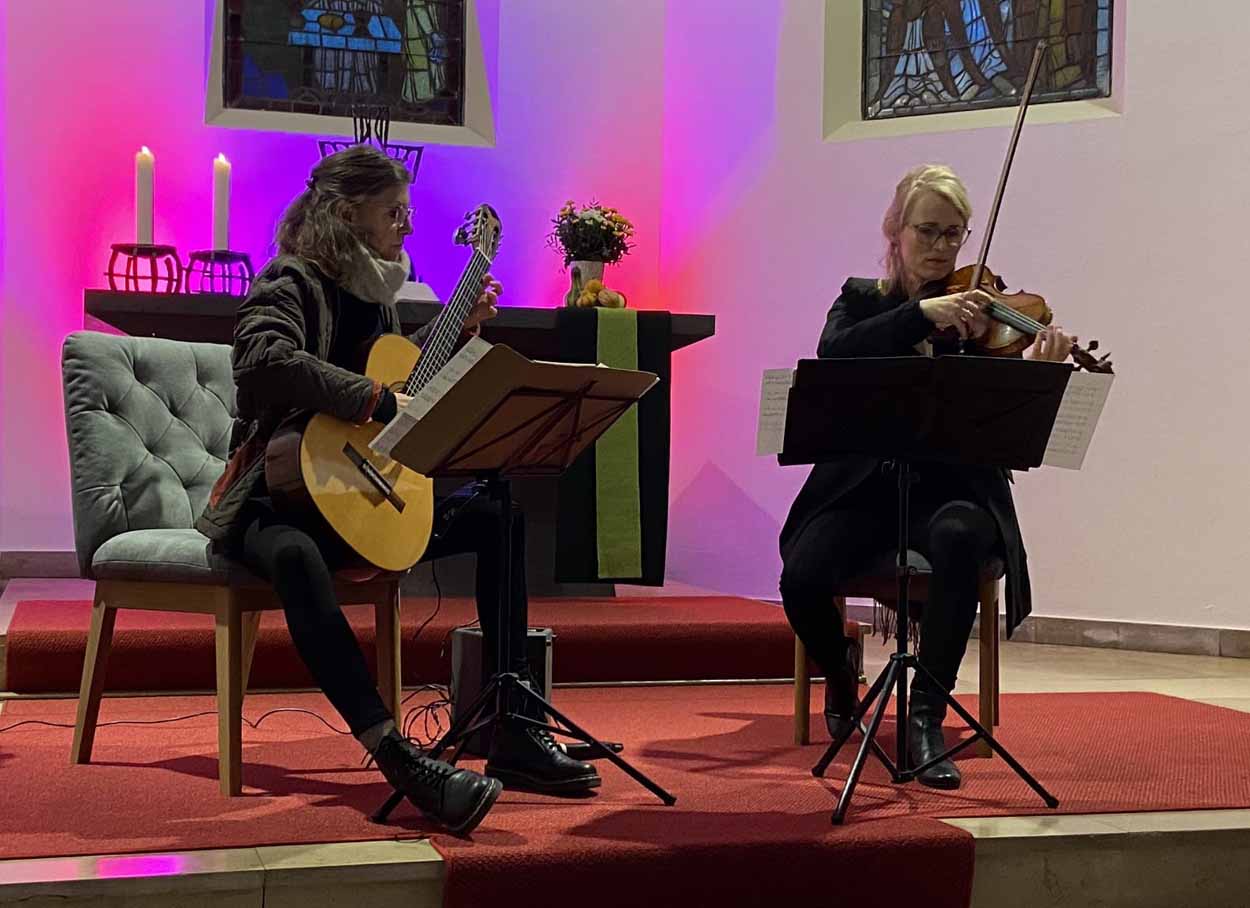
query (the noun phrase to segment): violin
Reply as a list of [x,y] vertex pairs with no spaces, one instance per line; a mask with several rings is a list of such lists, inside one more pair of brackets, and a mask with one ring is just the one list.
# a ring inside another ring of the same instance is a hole
[[[982,311],[991,319],[991,327],[984,337],[969,341],[972,347],[983,354],[1005,356],[1017,355],[1032,343],[1036,335],[1053,321],[1053,313],[1042,296],[1021,291],[1011,294],[1005,293],[1006,285],[1002,278],[990,271],[986,264],[989,248],[1003,199],[1007,181],[1032,93],[1041,65],[1046,46],[1046,39],[1038,40],[1028,76],[1022,91],[1021,101],[1003,169],[989,217],[977,263],[957,270],[948,278],[946,292],[955,293],[978,289],[994,298]],[[1074,343],[1070,354],[1077,367],[1093,372],[1111,373],[1113,369],[1108,353],[1097,358],[1091,353],[1098,348],[1098,341],[1092,340],[1085,349]]]
[[[1053,321],[1053,312],[1041,295],[1023,291],[1007,294],[1005,280],[987,267],[982,267],[979,288],[993,299],[982,310],[991,320],[990,328],[983,336],[968,341],[976,353],[992,356],[1017,356],[1034,341],[1036,335]],[[1097,358],[1092,353],[1100,347],[1098,340],[1091,340],[1084,349],[1074,342],[1070,354],[1077,366],[1091,372],[1113,373],[1109,353]],[[950,294],[973,290],[973,277],[978,266],[968,265],[955,271],[947,280],[945,292]]]

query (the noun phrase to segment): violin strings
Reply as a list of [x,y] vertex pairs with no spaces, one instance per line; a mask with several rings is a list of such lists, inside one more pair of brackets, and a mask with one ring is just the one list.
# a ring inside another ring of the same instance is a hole
[[1019,330],[1035,334],[1045,329],[1045,325],[1009,307],[991,302],[987,308],[987,314]]

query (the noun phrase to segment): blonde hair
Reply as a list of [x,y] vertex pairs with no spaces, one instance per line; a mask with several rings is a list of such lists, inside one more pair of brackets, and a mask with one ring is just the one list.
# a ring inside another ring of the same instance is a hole
[[275,243],[280,253],[299,256],[315,263],[331,278],[343,279],[361,244],[367,242],[364,232],[348,220],[349,211],[374,196],[410,182],[410,174],[402,163],[377,149],[367,145],[356,145],[326,157],[313,168],[305,189],[287,208],[277,228]]
[[893,200],[883,217],[882,228],[887,244],[884,262],[886,270],[885,293],[895,293],[904,289],[903,265],[899,243],[899,236],[915,203],[924,192],[935,193],[954,207],[967,224],[971,220],[972,210],[966,187],[952,169],[945,165],[925,164],[909,170],[897,185]]

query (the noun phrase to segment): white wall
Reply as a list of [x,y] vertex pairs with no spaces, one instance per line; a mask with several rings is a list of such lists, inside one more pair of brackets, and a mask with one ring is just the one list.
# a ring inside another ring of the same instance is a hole
[[[1119,376],[1083,471],[1039,470],[1020,477],[1016,489],[1039,614],[1230,627],[1250,627],[1242,592],[1250,539],[1244,527],[1250,492],[1245,463],[1250,436],[1245,397],[1250,388],[1244,336],[1243,263],[1250,259],[1250,129],[1244,97],[1250,27],[1240,2],[1212,0],[1201,7],[1140,2],[1125,11],[1123,116],[1098,121],[1026,127],[990,260],[1014,287],[1044,293],[1063,325],[1113,351]],[[775,596],[778,557],[760,548],[779,525],[805,472],[752,456],[752,421],[760,371],[811,355],[829,303],[845,276],[879,274],[879,220],[898,176],[917,162],[945,161],[965,177],[978,212],[989,208],[1008,134],[999,128],[842,143],[822,141],[823,2],[769,0],[726,16],[722,2],[687,0],[668,6],[662,282],[671,299],[717,312],[718,338],[683,357],[680,377],[721,403],[714,414],[688,407],[675,431],[674,494],[694,506],[674,513],[672,573],[682,579],[716,585],[728,575],[738,592]],[[750,515],[757,526],[740,533],[737,526]]]

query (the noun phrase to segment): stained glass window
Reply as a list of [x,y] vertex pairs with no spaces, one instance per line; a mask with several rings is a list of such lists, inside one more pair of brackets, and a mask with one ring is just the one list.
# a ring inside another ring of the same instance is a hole
[[864,119],[871,120],[1013,105],[1018,104],[1017,90],[1023,86],[1039,39],[1047,44],[1033,98],[1038,103],[1110,96],[1112,0],[864,0],[864,63],[862,105]]
[[464,124],[465,0],[219,0],[224,4],[225,62],[222,75],[224,107],[349,117],[359,105],[386,106],[393,122],[460,126]]

